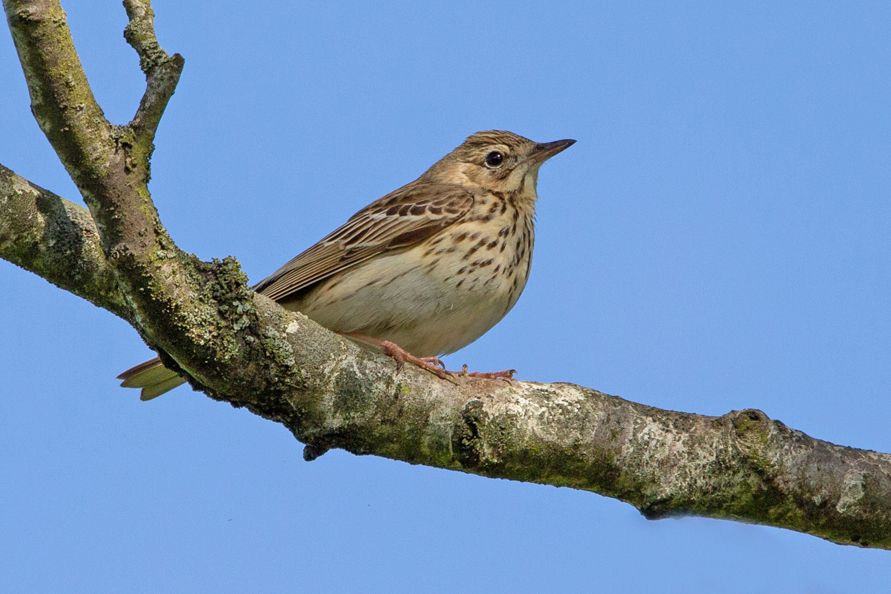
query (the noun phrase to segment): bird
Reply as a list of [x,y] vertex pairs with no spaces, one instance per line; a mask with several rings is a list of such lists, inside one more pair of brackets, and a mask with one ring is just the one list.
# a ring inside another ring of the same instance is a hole
[[[347,222],[254,286],[253,290],[274,300],[287,309],[300,312],[326,328],[377,349],[397,361],[397,372],[406,361],[447,379],[451,374],[437,357],[454,352],[476,340],[495,325],[514,307],[528,280],[532,259],[539,166],[577,141],[570,139],[539,143],[508,131],[491,130],[474,133],[412,182],[376,200],[349,218]],[[122,387],[142,388],[141,400],[150,400],[186,382],[155,358],[121,373]],[[462,375],[487,378],[511,378],[515,370],[490,373],[469,373],[465,364]]]

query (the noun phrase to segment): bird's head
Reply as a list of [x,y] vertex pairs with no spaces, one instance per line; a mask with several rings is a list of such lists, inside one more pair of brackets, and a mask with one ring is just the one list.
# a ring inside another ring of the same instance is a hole
[[511,132],[493,130],[474,133],[432,168],[429,173],[435,176],[439,182],[477,185],[491,191],[508,193],[531,192],[534,199],[538,170],[543,162],[574,144],[575,140],[568,139],[545,143],[538,143]]

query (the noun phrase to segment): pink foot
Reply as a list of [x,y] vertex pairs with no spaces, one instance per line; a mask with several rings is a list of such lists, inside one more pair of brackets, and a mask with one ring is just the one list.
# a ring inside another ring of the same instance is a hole
[[417,357],[409,353],[398,345],[390,341],[382,341],[380,345],[385,355],[394,359],[397,363],[397,373],[401,370],[405,362],[411,363],[428,371],[443,379],[448,379],[450,372],[445,370],[445,366],[438,357]]
[[434,374],[443,379],[454,381],[451,377],[451,373],[445,370],[445,366],[438,357],[416,357],[398,345],[392,342],[356,333],[342,333],[343,335],[381,349],[385,355],[394,359],[397,363],[397,373],[400,371],[406,362],[413,364]]
[[517,371],[513,369],[497,372],[468,372],[468,366],[464,364],[461,372],[453,372],[457,375],[464,377],[468,377],[490,379],[501,379],[512,380]]

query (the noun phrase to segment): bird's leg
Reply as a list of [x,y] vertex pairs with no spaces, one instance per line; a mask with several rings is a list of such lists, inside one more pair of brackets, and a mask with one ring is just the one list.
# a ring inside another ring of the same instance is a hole
[[448,372],[464,377],[469,377],[489,379],[502,379],[511,380],[513,379],[513,375],[517,373],[517,370],[513,369],[497,372],[468,372],[468,366],[464,364],[461,372]]
[[417,357],[406,351],[401,347],[393,342],[372,337],[354,332],[346,332],[341,334],[347,337],[372,346],[381,349],[385,355],[394,359],[397,363],[397,372],[401,370],[405,362],[409,362],[430,372],[443,379],[450,379],[450,372],[445,371],[445,366],[438,357]]

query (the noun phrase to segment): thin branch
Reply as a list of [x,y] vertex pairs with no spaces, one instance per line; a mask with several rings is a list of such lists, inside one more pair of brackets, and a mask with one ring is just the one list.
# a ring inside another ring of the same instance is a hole
[[[165,355],[170,366],[176,368],[175,360],[187,361],[193,356],[204,362],[228,361],[235,353],[257,347],[226,327],[228,321],[219,311],[238,307],[232,303],[251,299],[246,279],[233,262],[204,263],[178,249],[162,225],[148,190],[150,141],[137,135],[137,128],[112,126],[106,121],[94,99],[74,47],[64,14],[57,0],[4,0],[4,5],[39,123],[81,192],[100,233],[102,252],[113,269],[131,312],[128,317],[148,344]],[[150,6],[146,1],[130,3],[134,26],[129,34],[152,71],[162,50],[152,44]],[[152,132],[173,88],[166,74],[148,85],[143,133]],[[159,88],[163,89],[156,99],[154,93]]]
[[[32,101],[32,110],[39,125],[80,191],[101,233],[103,250],[108,258],[113,251],[127,251],[138,247],[126,238],[142,231],[147,251],[154,247],[153,231],[159,224],[154,210],[138,215],[143,202],[140,190],[149,174],[141,165],[147,159],[132,155],[135,140],[127,137],[129,131],[111,125],[105,118],[93,95],[73,43],[64,12],[57,0],[4,0],[4,7]],[[133,212],[125,221],[114,212]]]
[[153,19],[154,15],[150,2],[142,0],[125,0],[124,4],[129,20],[124,32],[125,39],[138,53],[140,60],[140,67],[146,76],[147,87],[138,109],[129,126],[134,129],[140,142],[151,143],[167,104],[175,90],[184,65],[184,58],[178,54],[171,57],[160,46],[155,35]]
[[99,233],[88,211],[32,183],[0,165],[0,257],[36,274],[63,289],[73,293],[125,319],[129,317],[129,310],[118,288],[116,275],[107,262],[99,244]]
[[68,172],[86,198],[105,176],[106,163],[113,151],[112,126],[108,123],[91,90],[68,30],[65,13],[56,0],[3,0],[8,21],[29,89],[34,117],[45,134]]

